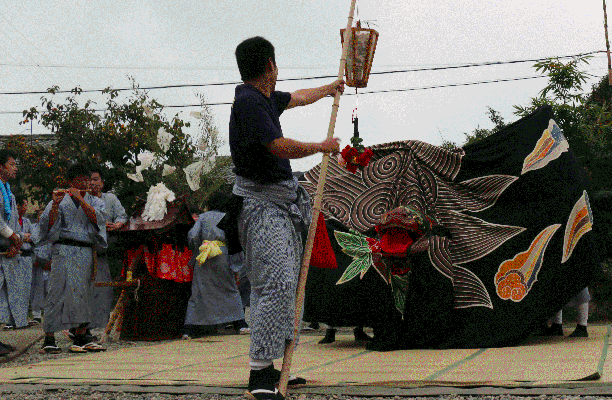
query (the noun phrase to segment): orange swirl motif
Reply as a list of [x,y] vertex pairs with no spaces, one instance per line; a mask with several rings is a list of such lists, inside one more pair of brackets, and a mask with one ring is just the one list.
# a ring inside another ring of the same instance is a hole
[[525,283],[524,277],[518,270],[511,270],[498,281],[496,290],[499,297],[504,300],[512,299],[513,301],[517,302],[523,299],[528,290]]
[[593,224],[593,217],[589,201],[587,192],[583,190],[583,194],[581,197],[576,203],[573,208],[566,225],[564,240],[562,263],[564,263],[570,258],[573,251],[581,237],[588,232],[592,230]]
[[500,266],[495,277],[496,290],[499,297],[504,300],[510,299],[515,302],[521,301],[528,293],[533,285],[537,280],[537,276],[542,265],[545,251],[549,242],[554,234],[561,226],[561,224],[556,224],[548,227],[540,232],[532,242],[528,250],[524,252],[517,254],[513,259],[504,261]]

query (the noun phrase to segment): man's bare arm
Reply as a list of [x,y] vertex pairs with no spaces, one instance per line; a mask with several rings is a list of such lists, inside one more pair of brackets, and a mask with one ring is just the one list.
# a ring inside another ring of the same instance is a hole
[[315,102],[327,96],[335,96],[336,92],[339,91],[343,94],[345,84],[343,80],[337,80],[330,84],[315,88],[297,90],[297,91],[291,93],[291,99],[286,109],[288,109],[299,106],[304,106]]
[[296,159],[306,157],[320,152],[327,153],[335,153],[339,151],[339,139],[335,138],[327,139],[321,143],[302,142],[292,139],[282,137],[284,138],[278,138],[267,145],[268,149],[275,155],[281,158],[288,159]]

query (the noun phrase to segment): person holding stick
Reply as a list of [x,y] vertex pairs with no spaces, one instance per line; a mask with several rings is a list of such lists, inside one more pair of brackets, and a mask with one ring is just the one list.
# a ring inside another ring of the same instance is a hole
[[[90,167],[91,177],[91,194],[96,197],[100,198],[104,204],[104,212],[106,219],[106,227],[107,233],[115,231],[122,228],[129,219],[117,196],[109,192],[104,192],[105,184],[105,180],[104,173],[101,167]],[[91,335],[90,329],[101,328],[106,328],[109,321],[112,308],[113,292],[113,287],[94,287],[93,301],[94,307],[92,320],[87,330],[87,334]],[[96,282],[111,282],[112,280],[109,264],[109,258],[106,249],[98,252],[98,268],[96,276]],[[108,237],[111,246],[115,237]]]
[[88,193],[90,186],[90,173],[88,168],[77,163],[68,169],[67,176],[70,185],[70,189],[56,189],[53,193],[53,199],[47,206],[40,219],[40,230],[41,240],[52,244],[51,269],[48,285],[49,290],[44,309],[43,329],[45,333],[45,339],[42,350],[47,353],[57,353],[62,351],[55,343],[54,332],[72,328],[76,328],[70,351],[79,353],[91,351],[104,351],[105,348],[94,342],[93,338],[85,333],[93,317],[93,290],[97,266],[97,251],[107,248],[106,222],[103,200]]
[[[243,84],[237,86],[229,124],[229,142],[236,180],[233,190],[238,217],[237,230],[240,244],[244,250],[246,270],[251,284],[251,322],[250,373],[247,396],[255,400],[284,399],[275,386],[280,378],[280,371],[274,368],[273,360],[282,358],[287,344],[293,337],[296,290],[303,249],[302,234],[306,232],[311,219],[309,197],[293,176],[289,160],[321,153],[337,153],[339,149],[339,138],[329,138],[321,142],[303,142],[284,137],[279,120],[282,111],[298,106],[305,106],[344,90],[344,80],[337,80],[330,84],[289,93],[275,90],[278,73],[273,44],[261,37],[253,37],[242,42],[236,48],[235,55]],[[306,383],[302,378],[291,378],[288,384]]]

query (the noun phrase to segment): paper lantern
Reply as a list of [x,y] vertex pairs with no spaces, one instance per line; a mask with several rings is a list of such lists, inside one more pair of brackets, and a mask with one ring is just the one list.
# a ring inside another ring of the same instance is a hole
[[[347,85],[351,87],[362,88],[367,87],[369,76],[371,69],[378,37],[378,31],[371,29],[362,28],[359,20],[356,27],[351,28],[351,33],[349,37],[350,42],[345,67],[345,80]],[[345,29],[341,29],[342,44],[344,41],[344,33]]]

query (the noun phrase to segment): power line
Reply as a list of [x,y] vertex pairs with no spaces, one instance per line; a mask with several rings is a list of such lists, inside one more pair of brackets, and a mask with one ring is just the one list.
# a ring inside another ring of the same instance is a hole
[[[476,63],[471,63],[449,66],[410,69],[406,69],[387,71],[371,72],[370,75],[379,75],[414,72],[433,71],[489,66],[543,61],[551,58],[543,58],[519,60],[501,61],[495,61]],[[137,88],[143,90],[148,90],[171,89],[197,87],[219,86],[234,85],[243,83],[238,81],[236,82],[224,82],[201,84],[188,84],[166,85]],[[303,77],[279,79],[277,82],[324,79],[332,79],[338,77],[335,75],[322,75],[324,76]],[[50,94],[46,90],[44,91],[16,92],[0,92],[0,95],[20,95],[43,94]],[[581,53],[573,55],[554,57],[557,58],[569,58],[581,56],[585,56],[603,52],[604,51],[591,51],[593,52]],[[107,89],[90,89],[81,91],[82,93],[101,92]],[[121,91],[130,91],[135,88],[121,88],[112,90]],[[71,93],[73,90],[62,90],[54,93]]]
[[[35,46],[22,32],[18,30],[4,14],[0,13],[0,17],[24,40],[27,42],[28,46],[30,49],[35,48]],[[28,58],[32,59],[32,58],[28,52],[24,51],[24,53]],[[42,83],[33,73],[32,75],[38,82],[42,84]],[[9,42],[13,42],[12,41],[8,36],[6,33],[2,33],[9,39]],[[46,77],[48,78],[52,78],[50,75],[45,72]],[[33,66],[40,67],[39,65],[35,64],[34,64],[30,66]]]
[[[101,69],[132,70],[182,70],[205,71],[212,71],[235,70],[235,67],[213,67],[191,66],[119,66],[115,65],[99,66],[77,65],[51,64],[47,65],[20,63],[0,63],[0,66],[21,67],[59,68],[70,69]],[[508,64],[540,61],[555,57],[542,58],[521,60],[482,62],[480,63],[469,63],[457,65],[449,64],[439,64],[441,67],[430,67],[417,69],[401,70],[399,72],[427,71],[443,69],[462,68],[469,66],[480,66]],[[330,67],[316,66],[318,67],[306,66],[283,66],[283,69],[325,69]],[[562,56],[558,58],[567,58],[577,56],[589,55],[604,52],[602,51],[593,51],[591,52],[568,56]],[[392,71],[387,71],[379,73],[389,73]]]
[[[398,89],[378,90],[364,92],[358,93],[361,95],[398,92],[403,92],[425,90],[444,88],[479,85],[480,84],[498,83],[543,78],[547,78],[547,76],[530,76],[528,77],[523,77],[503,79],[489,80],[464,83],[460,83],[428,86],[409,88]],[[218,102],[214,103],[196,104],[170,105],[163,106],[163,108],[189,108],[200,107],[204,105],[210,106],[231,105],[233,102]],[[22,114],[24,111],[0,111],[0,114]],[[102,112],[107,111],[107,109],[93,109],[94,112]],[[350,93],[345,93],[345,96],[353,96],[356,94]]]

